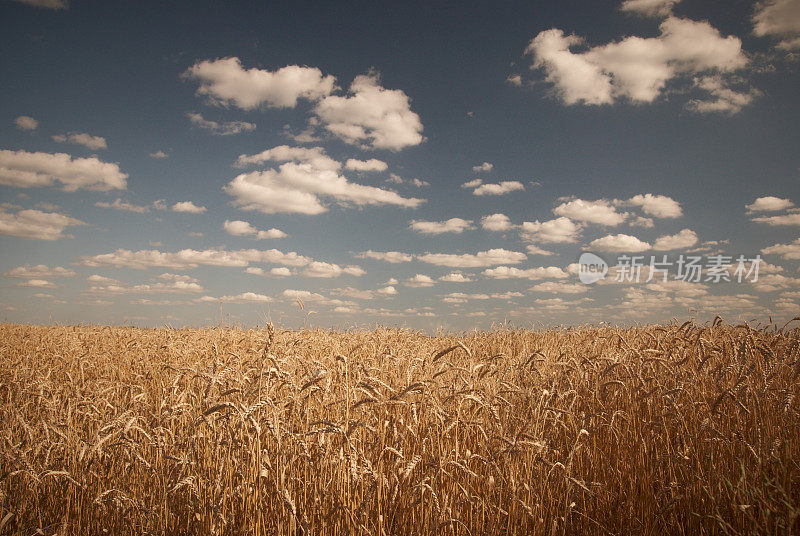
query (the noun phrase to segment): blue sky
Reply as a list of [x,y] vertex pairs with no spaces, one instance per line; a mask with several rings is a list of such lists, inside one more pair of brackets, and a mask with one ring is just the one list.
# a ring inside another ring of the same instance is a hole
[[[514,325],[655,322],[720,315],[731,321],[784,321],[800,314],[800,135],[800,0],[709,2],[661,0],[463,3],[295,3],[279,6],[246,2],[134,3],[45,0],[2,0],[0,7],[0,100],[0,311],[6,321],[194,326],[228,323],[249,326],[271,320],[286,327],[396,325],[425,330],[485,328],[504,321]],[[606,278],[592,285],[581,283],[577,261],[584,250],[598,254],[611,266]],[[680,255],[699,257],[701,266],[731,263],[720,282],[704,271],[696,282],[678,271]],[[627,280],[620,256],[641,256],[641,280]],[[665,274],[648,270],[652,258],[672,264]],[[737,281],[738,258],[750,276]],[[761,257],[756,281],[750,259]]]

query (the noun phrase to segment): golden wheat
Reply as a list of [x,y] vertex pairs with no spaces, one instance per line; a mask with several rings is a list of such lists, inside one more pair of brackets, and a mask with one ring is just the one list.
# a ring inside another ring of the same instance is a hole
[[193,329],[188,330],[0,325],[0,534],[370,534],[378,536],[417,534],[706,534],[797,533],[800,529],[800,413],[796,404],[800,371],[800,332],[795,330],[715,324],[708,326],[689,324],[633,328],[593,327],[539,331],[500,328],[493,331],[431,336],[416,332],[382,328],[371,331]]

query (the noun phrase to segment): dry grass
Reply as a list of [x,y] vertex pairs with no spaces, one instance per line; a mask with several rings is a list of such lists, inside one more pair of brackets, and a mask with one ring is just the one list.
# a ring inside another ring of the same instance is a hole
[[800,415],[797,402],[800,370],[800,331],[724,326],[667,325],[635,329],[601,327],[537,332],[510,330],[430,337],[420,333],[388,329],[349,332],[216,329],[190,330],[0,325],[0,533],[17,534],[493,534],[605,534],[798,533],[800,529]]

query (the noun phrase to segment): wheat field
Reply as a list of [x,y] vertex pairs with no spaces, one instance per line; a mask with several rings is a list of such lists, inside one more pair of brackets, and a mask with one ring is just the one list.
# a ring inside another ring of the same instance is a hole
[[212,534],[285,535],[369,534],[377,536],[420,534],[797,534],[800,530],[800,413],[797,402],[800,370],[800,329],[725,325],[717,320],[714,325],[678,324],[634,328],[594,327],[533,331],[499,327],[492,331],[432,335],[389,328],[349,331],[258,329],[146,329],[115,327],[40,327],[6,324],[0,325],[0,534]]

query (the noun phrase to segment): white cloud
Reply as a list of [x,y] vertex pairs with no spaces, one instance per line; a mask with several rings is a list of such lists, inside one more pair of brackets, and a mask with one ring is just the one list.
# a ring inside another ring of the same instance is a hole
[[293,252],[285,253],[275,249],[265,250],[252,249],[229,251],[218,249],[201,250],[185,249],[175,252],[163,252],[156,250],[147,250],[133,251],[125,249],[119,249],[111,253],[82,257],[81,265],[94,267],[104,266],[126,267],[136,269],[145,269],[149,267],[161,267],[177,269],[195,268],[200,265],[236,267],[245,267],[252,263],[264,263],[279,264],[287,266],[306,266],[313,260]]
[[559,218],[542,222],[537,221],[533,222],[524,222],[522,226],[522,235],[524,239],[534,242],[551,243],[574,243],[580,236],[582,229],[580,225],[565,217],[559,217]]
[[526,246],[526,250],[529,255],[536,255],[549,256],[554,254],[553,252],[543,249],[533,244],[529,244]]
[[25,265],[17,267],[3,274],[7,278],[42,279],[47,279],[59,277],[73,277],[77,275],[73,270],[58,266],[51,268],[43,264],[35,265],[25,264]]
[[68,238],[75,238],[71,235],[64,233],[65,228],[71,226],[87,225],[83,222],[64,214],[49,212],[44,212],[37,210],[20,210],[15,215],[0,208],[0,235],[8,235],[22,238],[52,241]]
[[452,233],[459,234],[466,230],[473,229],[472,221],[459,218],[452,218],[443,222],[414,220],[410,222],[410,228],[415,231],[424,234],[435,235],[447,233]]
[[51,282],[46,280],[36,279],[32,279],[27,281],[19,283],[18,286],[22,287],[39,288],[57,288],[57,285]]
[[380,172],[388,169],[388,165],[384,161],[373,158],[365,161],[351,158],[346,161],[345,166],[347,169],[366,172]]
[[298,300],[302,302],[307,302],[316,303],[333,306],[351,306],[355,305],[354,303],[326,297],[318,293],[313,293],[306,290],[287,289],[282,292],[282,296],[289,299]]
[[137,213],[145,213],[150,211],[151,206],[143,206],[135,205],[117,198],[116,200],[110,203],[101,201],[95,202],[95,206],[105,208],[109,208],[117,210],[126,211]]
[[762,249],[761,252],[765,254],[773,254],[782,255],[786,259],[796,260],[800,258],[800,237],[792,243],[788,244],[778,244]]
[[793,207],[794,203],[788,199],[771,196],[759,197],[751,204],[746,206],[748,213],[757,212],[763,212],[784,210]]
[[483,163],[472,167],[473,172],[488,172],[492,171],[493,167],[494,167],[492,163],[487,162],[483,162]]
[[338,277],[344,274],[358,277],[364,275],[366,272],[359,267],[354,265],[342,267],[336,264],[318,261],[314,261],[309,263],[303,272],[302,272],[305,277],[322,278],[331,278]]
[[758,36],[775,36],[783,39],[777,46],[782,49],[789,50],[800,49],[800,0],[767,0],[758,3],[752,20],[754,24],[754,34]]
[[693,78],[694,87],[704,90],[712,98],[708,99],[693,99],[688,102],[687,108],[701,113],[711,113],[718,112],[732,114],[739,113],[743,108],[751,103],[760,93],[757,89],[739,90],[733,89],[728,81],[720,75],[709,75]]
[[193,202],[189,201],[176,202],[172,207],[172,210],[176,212],[188,213],[197,214],[203,213],[207,210],[205,206],[196,206]]
[[70,155],[63,153],[52,153],[0,150],[0,184],[17,187],[40,187],[60,183],[65,191],[73,192],[81,188],[91,190],[106,191],[114,189],[126,189],[127,174],[121,172],[118,164],[102,162],[95,157],[73,159]]
[[214,103],[222,105],[233,105],[245,110],[250,110],[264,106],[283,108],[294,108],[300,98],[314,101],[330,94],[335,89],[335,78],[331,76],[324,76],[318,68],[302,67],[295,65],[286,66],[275,71],[271,71],[254,68],[245,70],[237,56],[213,60],[206,60],[198,62],[186,71],[185,76],[199,80],[201,84],[196,93],[207,96]]
[[235,236],[253,236],[256,240],[267,239],[278,239],[287,237],[288,235],[279,229],[273,228],[266,230],[259,230],[248,222],[239,220],[226,220],[223,225],[223,229],[229,234]]
[[665,235],[657,238],[652,247],[653,250],[660,251],[664,251],[691,248],[698,242],[698,237],[696,233],[689,229],[684,229],[674,235]]
[[507,216],[501,213],[484,216],[481,220],[481,225],[483,229],[497,232],[510,230],[515,227]]
[[630,226],[633,227],[649,228],[653,228],[655,224],[653,219],[641,216],[637,216],[629,222]]
[[620,7],[621,10],[645,16],[654,17],[665,17],[672,14],[673,6],[682,0],[624,0]]
[[414,186],[418,188],[431,186],[429,182],[417,178],[409,179],[405,179],[396,174],[392,173],[388,179],[386,179],[386,182],[397,184],[409,184]]
[[548,281],[533,286],[529,290],[536,292],[541,292],[557,294],[580,294],[588,291],[588,286],[580,283],[569,283],[561,281],[556,282],[552,281]]
[[257,165],[272,161],[275,162],[296,162],[308,165],[316,170],[333,171],[338,171],[341,167],[340,163],[327,155],[324,148],[320,147],[293,147],[285,145],[280,145],[253,155],[248,155],[242,154],[237,158],[236,167],[245,167],[249,165]]
[[473,195],[479,196],[490,195],[504,195],[516,191],[524,190],[524,185],[518,181],[502,181],[499,183],[490,183],[482,184],[473,190]]
[[66,9],[68,6],[68,0],[15,0],[17,1],[31,6],[38,7],[55,10]]
[[339,96],[331,95],[324,98],[316,105],[315,112],[327,130],[347,143],[373,149],[388,149],[396,151],[405,147],[419,145],[423,140],[422,132],[423,128],[419,116],[410,109],[410,98],[401,90],[390,90],[382,87],[378,76],[374,74],[356,76],[350,87],[348,96]]
[[610,204],[607,200],[587,201],[580,199],[575,199],[558,205],[553,211],[557,216],[561,216],[586,223],[593,223],[608,226],[615,226],[621,224],[625,219],[627,215],[618,213],[615,207]]
[[288,277],[292,275],[291,269],[284,267],[275,267],[266,272],[263,268],[257,267],[247,267],[244,272],[253,275],[275,277]]
[[640,207],[645,214],[658,218],[678,218],[683,215],[681,207],[679,203],[670,197],[661,195],[654,195],[649,193],[643,195],[639,194],[626,201],[615,200],[615,204],[626,206],[631,206]]
[[103,149],[107,149],[107,143],[105,137],[94,136],[84,133],[70,133],[65,135],[56,135],[52,136],[53,140],[59,143],[69,142],[73,144],[80,145],[93,150]]
[[482,179],[473,179],[473,180],[466,182],[461,185],[462,188],[476,188],[482,184]]
[[164,273],[152,279],[151,282],[135,285],[131,285],[115,281],[95,281],[101,284],[90,287],[90,292],[97,294],[111,294],[115,295],[124,294],[146,294],[169,293],[191,293],[205,291],[196,278],[181,274]]
[[555,278],[560,279],[568,277],[567,273],[559,267],[552,266],[548,267],[540,267],[525,269],[520,269],[515,267],[499,266],[499,267],[483,270],[483,276],[494,279],[526,279],[535,280],[551,278]]
[[590,243],[590,247],[596,251],[615,252],[624,252],[633,253],[645,251],[651,248],[650,244],[644,242],[633,236],[624,234],[617,234],[615,235],[610,235],[594,240]]
[[24,115],[16,118],[14,121],[15,124],[18,129],[26,131],[31,131],[36,129],[40,123],[35,119],[29,116],[24,116]]
[[274,301],[271,297],[264,295],[251,292],[247,292],[236,295],[228,295],[217,298],[210,296],[204,296],[196,301],[205,302],[218,302],[239,304],[256,303],[268,303]]
[[517,264],[527,258],[524,253],[497,248],[486,251],[481,251],[474,254],[454,254],[428,253],[423,255],[417,256],[417,259],[426,263],[454,268],[466,268],[485,267],[504,264]]
[[359,253],[356,257],[361,258],[379,260],[395,264],[398,263],[409,262],[413,260],[413,256],[410,254],[396,251],[380,252],[369,250],[364,252]]
[[515,86],[520,87],[524,84],[523,83],[521,75],[517,74],[513,75],[509,75],[506,79],[506,82],[510,84]]
[[387,286],[382,288],[373,290],[362,290],[351,287],[336,289],[331,289],[330,293],[337,295],[355,299],[368,300],[383,297],[395,296],[399,293],[394,286]]
[[354,183],[338,174],[341,164],[327,156],[321,147],[307,148],[280,146],[252,156],[242,155],[237,162],[239,166],[270,161],[284,162],[278,168],[241,174],[222,189],[237,199],[233,202],[245,210],[258,210],[266,214],[283,213],[319,214],[328,210],[319,197],[332,197],[342,205],[396,205],[409,208],[415,208],[425,201],[421,199],[405,198],[393,191]]
[[752,218],[752,221],[759,223],[764,223],[771,226],[796,225],[800,225],[800,212],[794,212],[789,214],[774,216],[765,216]]
[[[565,36],[561,29],[552,29],[541,32],[530,43],[524,52],[533,56],[532,68],[544,69],[548,83],[552,83],[560,99],[566,104],[606,105],[624,97],[634,103],[650,103],[663,95],[668,82],[690,75],[713,73],[729,73],[746,66],[747,60],[741,49],[741,40],[734,36],[724,37],[708,23],[682,19],[670,16],[660,24],[660,36],[649,38],[631,37],[576,53],[570,48],[584,44],[583,38],[573,35]],[[640,7],[647,2],[633,2]]]
[[165,159],[169,157],[169,155],[165,152],[161,150],[152,153],[150,153],[150,157],[157,159]]
[[445,282],[464,283],[471,282],[474,280],[466,276],[460,272],[452,272],[448,274],[439,278],[439,281]]
[[200,113],[187,112],[186,115],[193,124],[215,135],[224,136],[237,134],[252,131],[256,129],[256,124],[243,121],[234,121],[221,123],[205,119]]
[[419,287],[429,287],[434,285],[435,281],[429,276],[422,274],[417,274],[410,278],[403,283],[406,286],[418,288]]

